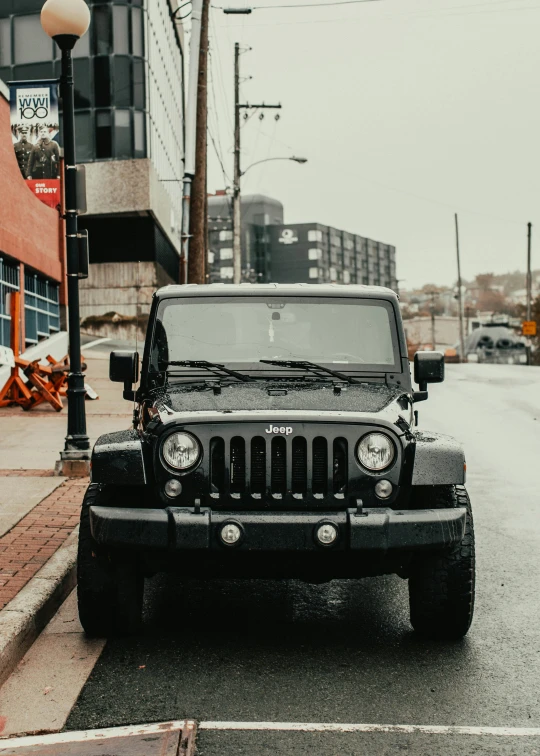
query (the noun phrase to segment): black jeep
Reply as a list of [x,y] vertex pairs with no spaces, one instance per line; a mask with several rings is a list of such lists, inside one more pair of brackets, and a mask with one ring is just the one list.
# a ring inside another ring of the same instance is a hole
[[264,285],[169,286],[158,291],[153,298],[138,390],[139,355],[129,351],[111,353],[110,380],[124,383],[124,399],[136,402],[132,429],[99,437],[92,453],[92,481],[83,504],[79,542],[78,593],[80,620],[89,635],[136,631],[141,619],[144,577],[166,569],[197,578],[294,578],[314,583],[394,573],[409,580],[411,624],[418,632],[433,637],[460,638],[468,631],[473,615],[475,563],[472,513],[465,487],[465,460],[461,446],[450,437],[416,431],[416,403],[427,399],[427,384],[444,380],[443,355],[422,351],[415,355],[414,378],[419,390],[413,390],[405,338],[396,294],[376,286]]

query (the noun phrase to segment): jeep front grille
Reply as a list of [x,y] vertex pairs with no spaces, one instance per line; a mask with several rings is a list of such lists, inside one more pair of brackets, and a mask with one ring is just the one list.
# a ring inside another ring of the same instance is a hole
[[275,501],[291,496],[298,501],[311,496],[321,499],[331,496],[337,499],[343,499],[347,493],[349,448],[347,438],[328,439],[322,436],[310,439],[300,436],[289,438],[282,436],[267,438],[260,436],[249,438],[235,436],[229,439],[213,436],[210,441],[209,466],[210,496],[217,500],[228,497],[258,500],[269,494]]

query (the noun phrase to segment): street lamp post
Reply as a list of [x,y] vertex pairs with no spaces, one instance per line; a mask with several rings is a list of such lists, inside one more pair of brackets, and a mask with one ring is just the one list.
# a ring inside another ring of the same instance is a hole
[[77,178],[75,138],[74,90],[72,51],[79,38],[87,32],[90,22],[90,11],[84,0],[47,0],[41,11],[41,22],[45,31],[55,42],[61,50],[61,67],[60,90],[63,109],[64,168],[68,312],[69,350],[69,366],[67,397],[68,403],[68,426],[64,450],[61,454],[61,471],[74,474],[87,472],[89,468],[90,446],[86,428],[84,377],[82,373],[79,292],[79,250],[77,196]]

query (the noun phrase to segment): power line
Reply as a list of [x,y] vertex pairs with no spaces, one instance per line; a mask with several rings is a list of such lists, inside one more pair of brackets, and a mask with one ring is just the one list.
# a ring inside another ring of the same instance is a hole
[[[294,8],[311,8],[358,4],[370,2],[379,2],[382,0],[330,0],[326,2],[312,3],[286,4],[280,5],[269,5],[251,6],[251,10],[261,10],[269,9],[267,10]],[[225,6],[217,6],[213,5],[212,7],[219,10],[225,10]],[[244,18],[243,21],[242,28],[244,26],[245,20]]]
[[274,9],[316,7],[321,7],[356,4],[368,2],[377,2],[381,0],[331,0],[327,2],[294,4],[259,6],[252,6],[252,10],[263,9]]

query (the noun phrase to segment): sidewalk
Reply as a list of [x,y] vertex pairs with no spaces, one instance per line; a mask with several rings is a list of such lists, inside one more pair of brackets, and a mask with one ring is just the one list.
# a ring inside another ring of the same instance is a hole
[[[60,414],[44,403],[28,413],[17,407],[0,408],[0,686],[75,584],[76,544],[74,531],[78,525],[81,505],[88,482],[87,478],[68,479],[54,476],[54,466],[63,447],[67,420],[66,400]],[[99,395],[99,400],[86,402],[88,432],[92,445],[100,434],[130,427],[132,405],[122,399],[121,387],[108,380],[108,352],[90,349],[84,355],[88,367],[85,379]]]
[[[36,505],[6,533],[0,537],[0,610],[6,606],[41,568],[65,541],[78,524],[82,500],[88,483],[88,479],[75,479],[69,480],[52,478],[52,481],[59,481],[58,487]],[[3,491],[6,479],[0,476],[0,492]],[[10,476],[9,481],[20,480]],[[0,509],[0,523],[3,516]]]
[[[49,405],[45,403],[27,412],[18,407],[0,408],[0,476],[3,469],[44,470],[54,470],[55,463],[59,458],[59,451],[63,449],[67,420],[67,400],[64,398],[64,410],[58,413]],[[85,352],[83,346],[83,354],[88,367],[85,376],[86,380],[99,395],[99,400],[86,402],[87,422],[87,429],[92,446],[98,437],[104,433],[129,428],[132,413],[132,404],[122,399],[122,386],[109,381],[108,375],[109,363],[109,353],[92,349]]]

